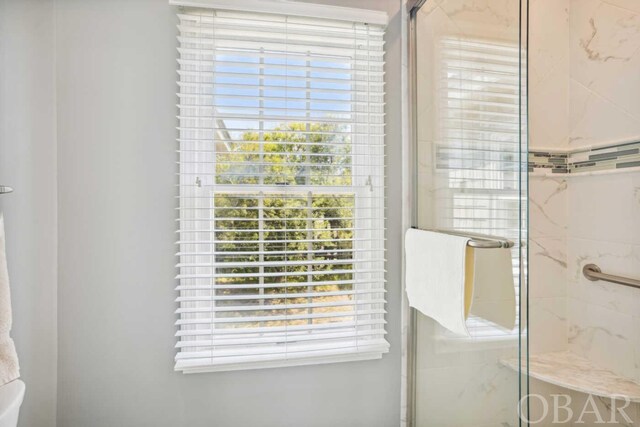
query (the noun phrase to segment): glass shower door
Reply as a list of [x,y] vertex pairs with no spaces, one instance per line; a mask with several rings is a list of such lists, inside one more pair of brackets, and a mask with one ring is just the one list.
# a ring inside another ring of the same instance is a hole
[[509,239],[515,243],[511,251],[516,298],[516,327],[508,330],[482,318],[470,316],[466,323],[471,337],[455,335],[427,316],[412,310],[413,365],[410,371],[413,381],[410,417],[412,426],[464,427],[525,425],[518,415],[519,400],[527,394],[526,357],[527,352],[526,315],[527,170],[526,107],[526,0],[428,0],[411,12],[412,46],[414,159],[415,192],[413,225],[419,228],[488,235]]

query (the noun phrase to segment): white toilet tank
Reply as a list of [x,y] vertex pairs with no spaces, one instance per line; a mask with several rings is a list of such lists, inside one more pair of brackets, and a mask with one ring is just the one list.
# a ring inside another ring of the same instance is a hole
[[17,427],[19,411],[25,394],[25,383],[18,379],[0,387],[0,427]]

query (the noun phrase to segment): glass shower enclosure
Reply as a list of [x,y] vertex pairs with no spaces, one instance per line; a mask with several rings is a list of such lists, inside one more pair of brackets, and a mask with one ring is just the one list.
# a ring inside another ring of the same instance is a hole
[[431,318],[408,308],[407,425],[413,427],[446,427],[517,426],[526,425],[528,384],[527,367],[527,94],[527,0],[424,0],[409,2],[412,145],[413,175],[412,226],[423,229],[494,236],[514,242],[511,252],[516,298],[516,327],[509,330],[478,317],[470,316],[466,322],[471,336],[454,335]]

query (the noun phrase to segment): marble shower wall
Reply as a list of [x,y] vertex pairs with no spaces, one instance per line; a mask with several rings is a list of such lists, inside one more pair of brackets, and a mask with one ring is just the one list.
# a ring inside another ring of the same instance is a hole
[[[567,193],[568,181],[565,176],[542,176],[533,173],[529,179],[529,269],[530,351],[533,354],[567,349],[566,279],[567,273]],[[568,146],[570,131],[569,113],[570,33],[570,0],[530,0],[529,55],[529,144],[531,149],[564,149]]]
[[[591,262],[596,263],[606,272],[640,278],[640,172],[621,173],[570,177],[567,201],[569,209],[569,218],[567,231],[568,287],[567,291],[568,299],[569,348],[622,375],[640,382],[640,290],[604,282],[588,282],[581,273],[582,265]],[[640,2],[636,0],[572,0],[570,7],[570,105],[571,131],[569,141],[570,149],[589,145],[640,139]]]
[[640,104],[638,97],[640,86],[640,0],[530,0],[529,78],[530,98],[529,114],[530,126],[530,146],[534,148],[573,149],[606,143],[640,139]]
[[640,91],[640,0],[571,0],[570,9],[570,81],[569,96],[570,122],[569,147],[575,148],[604,143],[640,139],[640,101],[638,95]]
[[[567,349],[590,360],[595,364],[640,383],[640,290],[606,282],[591,282],[582,275],[582,267],[589,263],[596,263],[603,271],[630,277],[640,277],[640,172],[615,172],[552,177],[536,176],[530,178],[530,222],[531,226],[530,251],[530,323],[529,334],[532,354]],[[530,392],[546,396],[550,402],[553,394],[569,394],[572,400],[571,409],[578,415],[585,406],[586,394],[567,390],[537,380],[530,383]],[[633,424],[606,423],[608,425],[640,425],[640,403],[631,405],[625,412],[633,419]],[[610,419],[607,399],[596,398],[596,404],[605,418]],[[547,308],[546,301],[556,301],[549,295],[563,295],[564,305],[560,303]],[[575,424],[575,420],[561,425],[598,425],[596,417],[585,418],[586,424]],[[550,415],[537,425],[546,426],[556,425]],[[542,416],[533,407],[532,420]],[[554,317],[560,313],[565,317],[561,319]],[[540,237],[543,233],[551,237]]]
[[568,178],[561,176],[530,176],[529,183],[529,317],[529,352],[533,354],[566,350],[568,345],[567,334],[567,232],[567,198]]
[[[563,349],[564,331],[568,331],[566,343],[570,348],[624,375],[639,379],[640,353],[633,331],[640,330],[640,291],[602,282],[590,283],[581,275],[581,267],[588,262],[595,262],[608,271],[638,276],[640,244],[640,172],[584,175],[532,176],[530,180],[530,254],[532,341],[531,350],[543,352]],[[611,142],[638,140],[640,134],[640,2],[619,0],[533,0],[531,4],[530,76],[531,98],[530,121],[532,148],[571,149]],[[556,330],[552,335],[541,331]]]
[[[640,140],[640,2],[634,0],[531,0],[529,81],[530,87],[530,147],[536,149],[566,150],[607,143]],[[597,341],[598,333],[583,332],[594,322],[585,317],[589,307],[581,307],[588,300],[593,301],[596,307],[616,311],[616,316],[631,315],[632,311],[621,309],[620,305],[640,303],[640,292],[613,285],[585,283],[579,269],[587,259],[593,260],[602,259],[603,269],[628,271],[634,263],[640,232],[633,224],[640,223],[640,210],[631,206],[638,203],[638,172],[628,172],[623,174],[578,176],[533,174],[530,178],[530,306],[532,323],[531,348],[532,353],[560,350],[567,348],[584,350],[588,342]],[[621,372],[630,370],[627,363],[614,363]],[[602,312],[597,318],[609,319],[608,312]],[[593,353],[594,361],[603,359]],[[603,288],[606,295],[597,294]],[[610,294],[621,294],[618,299]],[[553,334],[543,332],[553,330]]]
[[529,145],[533,148],[564,148],[568,146],[570,134],[570,116],[569,112],[570,68],[570,0],[530,0],[529,31],[529,65],[528,69],[529,97]]
[[640,382],[640,290],[602,281],[592,282],[583,277],[582,268],[586,263],[596,263],[604,272],[636,278],[640,277],[640,172],[571,177],[568,192],[568,203],[571,215],[568,228],[567,250],[568,254],[567,306],[569,333],[568,337],[569,349],[616,373]]
[[[640,170],[625,170],[591,174],[531,174],[530,179],[530,336],[532,353],[569,349],[614,372],[640,382],[640,290],[605,282],[590,282],[581,274],[582,266],[594,262],[606,272],[640,278]],[[530,146],[535,149],[572,150],[601,144],[640,140],[640,0],[531,0],[529,84],[530,88]],[[544,392],[548,385],[535,381],[531,385],[532,392]],[[635,414],[640,414],[640,405],[634,405]],[[585,396],[574,392],[577,401]]]

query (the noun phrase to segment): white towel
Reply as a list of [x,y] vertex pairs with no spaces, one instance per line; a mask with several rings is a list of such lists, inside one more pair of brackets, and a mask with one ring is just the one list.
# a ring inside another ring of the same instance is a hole
[[6,256],[4,224],[4,219],[2,214],[0,214],[0,386],[19,378],[19,367],[17,355],[14,343],[9,334],[12,326],[12,315],[10,295],[10,288]]
[[472,257],[467,257],[469,238],[441,233],[414,229],[408,229],[405,238],[406,262],[406,291],[410,305],[425,315],[434,319],[444,327],[457,334],[469,336],[466,324],[472,293],[472,286],[465,286],[465,281],[472,277]]
[[469,337],[466,321],[470,313],[511,330],[515,324],[515,290],[513,280],[511,255],[509,249],[473,249],[467,245],[469,238],[460,236],[423,230],[411,229],[406,232],[405,240],[406,260],[406,290],[410,305],[425,315],[434,319],[444,327],[457,334]]
[[471,314],[490,321],[509,330],[515,328],[516,314],[516,303],[511,250],[504,248],[499,249],[473,249],[474,261],[473,298],[470,309]]

